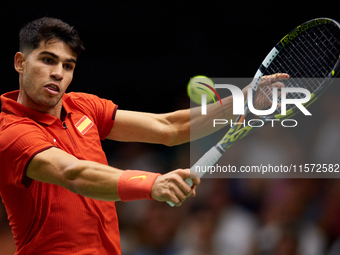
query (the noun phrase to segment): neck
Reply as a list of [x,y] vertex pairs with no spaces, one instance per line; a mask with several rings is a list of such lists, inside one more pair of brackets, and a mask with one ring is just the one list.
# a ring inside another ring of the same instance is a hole
[[62,98],[55,106],[51,107],[45,106],[37,103],[30,98],[23,90],[20,90],[18,95],[17,102],[31,109],[47,114],[51,115],[59,119],[61,119],[62,103]]

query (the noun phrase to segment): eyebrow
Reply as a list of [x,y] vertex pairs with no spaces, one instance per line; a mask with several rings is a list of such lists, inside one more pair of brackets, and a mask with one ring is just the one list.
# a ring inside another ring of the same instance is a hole
[[[58,55],[57,55],[52,52],[47,51],[43,51],[38,54],[40,55],[47,55],[45,54],[49,55],[54,58],[59,60],[60,59]],[[74,62],[72,63],[77,64],[77,61],[76,60],[72,58],[69,58],[64,61],[66,62]]]

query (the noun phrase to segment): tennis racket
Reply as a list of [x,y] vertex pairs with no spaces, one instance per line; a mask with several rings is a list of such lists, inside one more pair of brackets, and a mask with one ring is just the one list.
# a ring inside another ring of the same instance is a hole
[[[340,65],[340,25],[337,21],[327,18],[318,18],[306,22],[298,26],[280,40],[265,58],[257,71],[251,84],[252,94],[252,101],[256,109],[260,109],[262,106],[270,105],[273,100],[272,88],[274,84],[279,82],[288,88],[305,88],[311,93],[311,97],[309,101],[303,104],[305,108],[309,107],[329,86],[334,78],[339,73]],[[207,152],[191,167],[191,171],[196,173],[199,177],[203,176],[205,172],[195,172],[196,166],[213,166],[220,158],[225,151],[237,141],[257,129],[271,122],[262,120],[283,120],[288,119],[301,111],[296,105],[287,105],[286,115],[282,115],[279,106],[271,115],[257,116],[260,123],[257,125],[253,122],[252,126],[246,126],[242,124],[249,111],[248,101],[245,101],[244,110],[245,115],[239,115],[234,124],[220,141]],[[289,75],[290,79],[283,79],[279,81],[274,78],[269,81],[265,78],[277,73],[284,73]],[[307,95],[297,92],[287,94],[285,98],[303,98]],[[193,184],[191,179],[185,179],[191,187]],[[278,97],[278,106],[282,103]],[[172,206],[174,206],[173,202],[167,201]]]

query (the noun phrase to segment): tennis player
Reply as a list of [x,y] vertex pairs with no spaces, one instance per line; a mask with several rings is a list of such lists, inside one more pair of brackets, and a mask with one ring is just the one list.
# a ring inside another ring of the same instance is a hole
[[[20,31],[20,52],[15,54],[15,69],[19,74],[19,90],[7,93],[1,96],[2,107],[0,117],[0,193],[7,212],[17,248],[16,254],[101,254],[121,254],[121,249],[115,201],[127,201],[145,199],[151,199],[159,201],[170,201],[179,207],[189,195],[195,196],[195,188],[200,182],[199,178],[192,178],[194,186],[190,187],[184,180],[190,177],[190,169],[178,169],[163,175],[137,170],[122,170],[109,166],[99,140],[105,139],[163,144],[170,146],[190,141],[190,109],[164,114],[155,114],[118,110],[114,102],[83,93],[65,93],[72,80],[78,57],[84,47],[75,29],[62,21],[54,18],[42,18],[26,24]],[[224,108],[224,112],[232,116],[231,98]]]
[[114,201],[126,201],[142,199],[154,199],[160,201],[171,201],[178,206],[190,195],[195,195],[195,187],[199,182],[199,178],[193,178],[194,188],[190,187],[184,180],[190,177],[190,171],[179,169],[164,175],[141,171],[123,171],[109,166],[99,140],[106,139],[125,141],[136,141],[172,145],[188,141],[189,125],[184,126],[183,113],[178,113],[158,115],[117,110],[117,104],[85,93],[65,93],[72,80],[78,57],[84,47],[75,29],[60,20],[51,18],[42,18],[26,25],[20,32],[20,51],[15,56],[15,68],[19,75],[19,90],[1,95],[2,109],[0,117],[0,155],[1,167],[0,194],[5,205],[17,248],[16,254],[121,254],[118,224]]

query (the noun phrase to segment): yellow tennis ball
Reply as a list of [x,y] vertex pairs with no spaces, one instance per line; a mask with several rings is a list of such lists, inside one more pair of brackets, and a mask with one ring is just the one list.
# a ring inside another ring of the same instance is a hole
[[201,103],[201,95],[204,94],[208,94],[206,97],[208,103],[212,102],[214,100],[215,94],[206,86],[204,84],[208,85],[214,88],[215,88],[214,82],[209,78],[205,76],[201,75],[199,75],[192,78],[191,78],[188,84],[187,88],[187,92],[190,99],[195,103],[200,105]]

